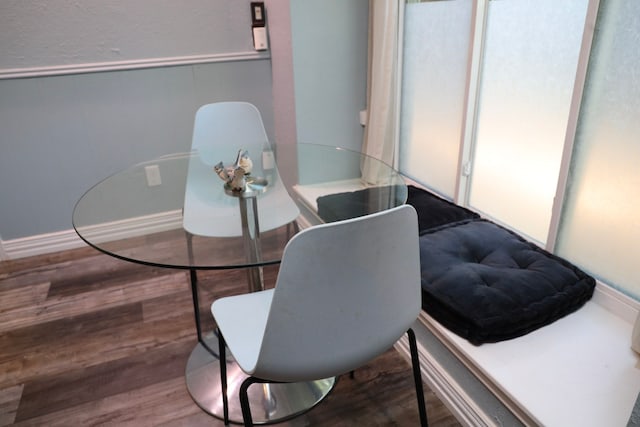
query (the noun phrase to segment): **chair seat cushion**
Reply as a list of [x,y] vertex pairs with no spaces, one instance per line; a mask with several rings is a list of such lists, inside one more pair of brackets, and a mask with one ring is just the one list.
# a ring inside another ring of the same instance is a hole
[[420,237],[420,249],[423,299],[422,304],[424,310],[443,325],[476,345],[518,337],[550,323],[578,309],[591,298],[595,287],[595,280],[567,261],[553,255],[500,226],[489,221],[478,220],[431,229]]

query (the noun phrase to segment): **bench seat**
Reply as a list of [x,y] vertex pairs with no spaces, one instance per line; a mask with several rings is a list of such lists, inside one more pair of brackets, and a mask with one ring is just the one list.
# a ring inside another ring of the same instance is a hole
[[[567,283],[583,282],[576,287],[569,286],[569,292],[575,292],[575,307],[560,307],[563,314],[533,327],[528,327],[508,338],[469,340],[463,330],[453,331],[456,327],[446,327],[425,308],[414,326],[419,345],[420,360],[423,377],[429,386],[450,409],[463,425],[482,426],[574,426],[626,426],[640,391],[640,357],[629,348],[633,321],[638,314],[640,304],[605,285],[597,283],[594,292],[590,277],[565,261],[544,252],[503,228],[482,219],[477,214],[414,186],[409,186],[407,202],[415,207],[418,213],[421,239],[425,247],[434,243],[428,241],[445,229],[459,230],[452,236],[441,234],[449,239],[464,239],[464,233],[481,236],[484,231],[503,237],[523,250],[524,255],[531,251],[541,255],[543,264],[547,261],[569,271]],[[365,201],[362,193],[372,190],[354,187],[340,191],[333,189],[313,197],[315,215],[320,210],[325,215],[340,215],[337,206],[346,201],[349,210]],[[490,262],[497,257],[495,249],[490,253],[461,256],[457,258],[493,268]],[[517,256],[507,256],[502,261],[504,268],[520,268],[528,264]],[[409,358],[408,343],[402,339],[396,346],[401,353]],[[466,244],[459,242],[452,248],[463,248]],[[473,314],[473,304],[464,308]],[[430,260],[423,268],[438,262]],[[483,243],[483,236],[474,243]],[[430,301],[428,292],[424,299]]]

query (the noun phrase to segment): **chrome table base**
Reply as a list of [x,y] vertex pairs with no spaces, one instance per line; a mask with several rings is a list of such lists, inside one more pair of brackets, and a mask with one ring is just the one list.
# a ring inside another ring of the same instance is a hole
[[[335,377],[317,381],[293,383],[255,384],[249,388],[249,398],[254,424],[268,424],[280,422],[296,416],[309,410],[322,401],[335,385]],[[186,369],[186,384],[193,400],[206,412],[220,419],[224,418],[221,392],[219,360],[199,342],[190,355]],[[247,268],[249,292],[256,292],[264,289],[261,265],[261,252],[257,202],[258,191],[249,188],[242,192],[227,191],[225,186],[226,193],[239,199],[240,213],[246,260],[252,267]],[[242,425],[242,412],[239,397],[239,389],[246,376],[229,355],[227,362],[229,421]],[[198,337],[211,349],[218,349],[217,338],[213,335],[206,337],[201,335],[196,270],[192,270],[191,280]],[[191,241],[189,247],[191,252]]]
[[[322,401],[332,389],[335,383],[335,378],[329,378],[324,380],[296,383],[255,384],[249,388],[249,397],[251,409],[255,424],[268,424],[280,422],[304,413]],[[199,343],[190,354],[186,369],[186,377],[187,387],[194,401],[206,412],[222,420],[223,415],[219,366],[219,359],[211,354]],[[227,363],[228,390],[229,406],[229,418],[232,423],[242,424],[242,415],[238,393],[240,385],[246,376],[229,356]],[[217,340],[215,336],[204,338],[210,348],[218,348]]]

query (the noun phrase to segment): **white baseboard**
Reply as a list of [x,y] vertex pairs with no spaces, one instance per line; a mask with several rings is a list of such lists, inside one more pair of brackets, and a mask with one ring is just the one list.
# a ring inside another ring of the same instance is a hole
[[0,261],[2,261],[8,259],[8,254],[7,256],[5,249],[4,251],[4,247],[2,239],[0,237]]
[[86,245],[77,235],[74,230],[66,230],[62,231],[3,241],[2,243],[4,255],[4,260],[21,258],[49,253],[77,248]]
[[[90,236],[92,242],[103,242],[128,238],[175,229],[182,227],[182,219],[181,210],[176,210],[119,221],[108,222],[83,229],[83,235]],[[73,229],[66,230],[4,241],[0,241],[0,260],[16,259],[84,247],[86,244]]]

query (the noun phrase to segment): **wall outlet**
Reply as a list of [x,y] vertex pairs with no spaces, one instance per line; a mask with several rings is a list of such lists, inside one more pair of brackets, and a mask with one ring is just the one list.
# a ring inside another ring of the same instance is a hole
[[274,169],[276,165],[275,163],[275,159],[273,151],[263,151],[262,156],[262,164],[263,170],[265,170]]
[[145,172],[146,176],[147,184],[150,187],[161,185],[161,177],[159,167],[158,165],[151,165],[145,167]]

